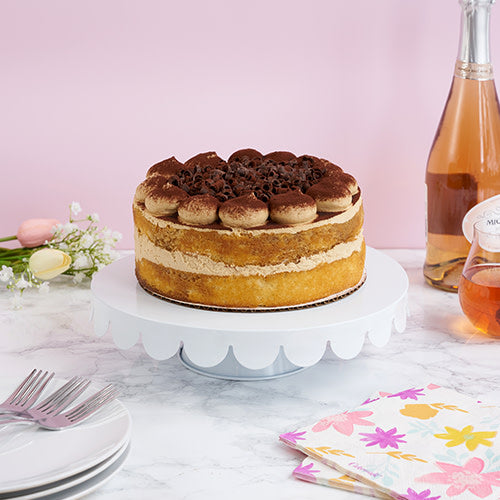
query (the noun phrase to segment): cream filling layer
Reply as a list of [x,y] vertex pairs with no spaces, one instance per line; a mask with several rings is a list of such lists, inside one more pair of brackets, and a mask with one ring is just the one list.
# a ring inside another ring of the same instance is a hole
[[135,231],[135,254],[137,260],[145,259],[162,266],[180,271],[200,274],[222,276],[248,276],[257,275],[264,276],[286,272],[298,272],[311,270],[321,264],[334,262],[345,258],[362,249],[363,241],[363,233],[362,228],[353,240],[346,242],[340,243],[328,251],[301,258],[298,262],[292,262],[263,266],[255,265],[235,266],[215,261],[206,256],[189,254],[177,251],[171,252],[156,246],[144,235],[140,235]]
[[229,228],[220,230],[212,228],[208,228],[193,226],[189,226],[155,217],[146,210],[140,207],[136,201],[134,202],[135,206],[149,222],[160,228],[172,227],[177,228],[184,228],[189,227],[189,229],[202,232],[207,231],[211,232],[215,231],[227,234],[228,229],[238,233],[248,233],[257,234],[260,232],[266,232],[276,234],[288,233],[293,234],[326,225],[337,224],[342,224],[352,219],[362,207],[362,197],[360,196],[356,203],[343,212],[335,216],[301,225],[280,227],[268,229],[265,227],[258,229]]

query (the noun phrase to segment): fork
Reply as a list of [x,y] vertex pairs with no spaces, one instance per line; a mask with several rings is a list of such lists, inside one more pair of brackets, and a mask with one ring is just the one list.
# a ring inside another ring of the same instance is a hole
[[[34,408],[29,408],[21,412],[6,416],[20,421],[25,420],[32,420],[36,418],[42,418],[63,410],[77,398],[86,388],[90,384],[89,380],[76,376],[67,382],[57,390],[46,398]],[[0,414],[0,423],[3,421]]]
[[13,413],[22,413],[29,409],[38,399],[38,398],[47,384],[54,377],[54,372],[50,373],[46,371],[43,373],[39,370],[34,369],[19,385],[6,400],[0,403],[0,413],[12,414]]
[[23,422],[34,423],[43,428],[51,430],[59,430],[77,425],[92,415],[104,405],[116,399],[118,391],[114,386],[110,384],[91,396],[81,403],[62,414],[45,414],[41,411],[31,416],[32,410],[27,411],[27,417],[16,417],[0,420],[0,425],[15,422]]
[[35,420],[57,414],[65,409],[87,388],[90,383],[90,380],[80,377],[75,376],[56,391],[50,395],[35,407],[25,412],[19,417]]
[[110,384],[91,396],[81,403],[63,414],[55,415],[35,420],[40,427],[51,430],[59,430],[77,425],[94,414],[98,410],[118,397],[118,391],[114,386]]

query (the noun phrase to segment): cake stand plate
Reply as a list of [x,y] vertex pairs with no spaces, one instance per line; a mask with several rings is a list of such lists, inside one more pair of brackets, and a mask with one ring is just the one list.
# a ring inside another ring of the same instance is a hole
[[394,260],[381,252],[368,247],[366,259],[366,281],[361,288],[339,301],[304,309],[258,313],[214,311],[194,308],[162,300],[144,291],[137,283],[134,272],[134,255],[127,256],[109,265],[95,275],[91,283],[94,332],[101,337],[110,329],[115,343],[120,349],[129,349],[141,339],[146,352],[154,359],[163,360],[178,354],[183,365],[200,374],[232,380],[260,380],[293,374],[318,362],[322,357],[328,345],[339,358],[352,359],[361,351],[366,335],[375,346],[382,347],[389,341],[393,325],[397,332],[402,332],[406,325],[408,278],[402,267]]

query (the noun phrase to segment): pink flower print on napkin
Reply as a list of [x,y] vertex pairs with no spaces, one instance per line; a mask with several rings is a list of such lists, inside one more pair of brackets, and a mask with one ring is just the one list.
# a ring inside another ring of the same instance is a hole
[[441,495],[430,497],[431,491],[430,489],[427,489],[419,493],[408,487],[407,494],[403,496],[408,500],[437,500],[441,498]]
[[302,477],[302,478],[307,477],[308,480],[314,479],[315,481],[316,477],[315,474],[317,474],[321,471],[312,469],[314,465],[312,462],[307,465],[302,465],[302,464],[296,467],[293,472],[294,475]]
[[412,388],[401,392],[392,394],[387,397],[391,398],[398,397],[403,400],[410,399],[414,400],[418,400],[419,395],[420,396],[425,396],[424,389],[418,389]]
[[303,438],[302,436],[306,434],[306,430],[302,432],[293,432],[285,433],[280,435],[280,439],[285,442],[293,444],[296,444],[298,440],[305,440],[304,436]]
[[374,413],[370,411],[355,411],[351,412],[347,412],[323,418],[312,427],[312,432],[321,432],[329,428],[330,426],[340,433],[348,436],[352,435],[354,429],[354,425],[367,426],[371,426],[375,425],[374,423],[364,419],[364,417],[368,417]]
[[384,449],[388,446],[394,448],[399,449],[398,443],[406,443],[406,440],[400,439],[406,435],[404,434],[396,434],[397,428],[395,427],[387,431],[386,431],[378,427],[375,429],[375,433],[360,433],[360,435],[366,437],[360,440],[369,442],[365,446],[373,446],[378,445]]
[[493,493],[492,486],[500,486],[500,471],[485,473],[481,473],[484,467],[484,461],[476,456],[468,460],[464,466],[455,465],[450,463],[436,462],[437,467],[444,472],[429,473],[414,480],[421,482],[437,484],[449,484],[451,485],[446,492],[448,496],[455,496],[461,494],[467,490],[479,498],[485,498]]

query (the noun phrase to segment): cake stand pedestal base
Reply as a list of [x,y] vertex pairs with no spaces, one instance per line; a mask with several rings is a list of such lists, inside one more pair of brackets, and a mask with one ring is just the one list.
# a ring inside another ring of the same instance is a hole
[[181,362],[185,367],[197,373],[202,375],[220,379],[243,381],[252,381],[272,379],[291,375],[307,369],[309,367],[301,367],[292,363],[287,359],[281,346],[278,356],[272,364],[262,369],[249,369],[239,363],[235,357],[232,346],[229,346],[227,355],[222,362],[213,367],[202,367],[192,362],[181,347],[178,354]]

